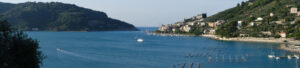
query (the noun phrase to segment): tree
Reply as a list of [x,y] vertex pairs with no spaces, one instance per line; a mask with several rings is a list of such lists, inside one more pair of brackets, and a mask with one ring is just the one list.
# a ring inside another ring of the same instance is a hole
[[216,34],[221,36],[224,37],[236,37],[240,34],[237,32],[237,26],[236,28],[237,24],[237,21],[231,21],[227,23],[226,24],[221,26],[221,27],[216,30]]
[[11,28],[7,21],[3,20],[0,20],[0,68],[39,68],[42,60],[44,58],[41,53],[41,51],[38,51],[39,47],[37,40],[34,40],[28,37],[27,35],[20,31],[18,31],[15,29]]

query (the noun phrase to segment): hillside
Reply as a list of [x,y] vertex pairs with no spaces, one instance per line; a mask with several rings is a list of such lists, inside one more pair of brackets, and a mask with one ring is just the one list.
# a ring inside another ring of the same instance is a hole
[[268,38],[272,37],[277,38],[293,38],[300,39],[300,11],[298,11],[300,7],[300,1],[298,0],[248,0],[250,1],[243,2],[238,4],[234,7],[220,12],[214,15],[207,17],[208,18],[202,17],[201,19],[201,15],[196,16],[191,18],[185,19],[178,24],[179,23],[165,25],[160,28],[161,33],[162,32],[173,33],[178,33],[201,34],[212,34],[217,35],[223,37],[253,37]]
[[4,18],[8,20],[14,27],[24,30],[32,30],[53,31],[101,31],[120,30],[137,30],[134,26],[125,22],[118,20],[110,18],[104,12],[96,11],[76,6],[76,5],[60,3],[58,2],[43,3],[41,2],[27,2],[25,3],[14,4],[4,3],[0,3],[0,14],[4,16]]

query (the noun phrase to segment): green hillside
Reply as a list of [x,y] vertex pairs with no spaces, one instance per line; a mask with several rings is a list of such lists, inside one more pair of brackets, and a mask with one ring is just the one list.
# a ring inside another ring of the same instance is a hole
[[[212,22],[219,20],[225,20],[227,23],[221,26],[217,29],[216,34],[227,37],[238,37],[242,34],[246,34],[251,37],[280,37],[279,33],[283,32],[287,33],[288,38],[289,37],[294,37],[298,39],[300,39],[300,18],[298,14],[296,13],[291,13],[291,8],[298,8],[299,10],[300,5],[300,1],[298,0],[248,0],[250,1],[239,3],[236,7],[226,10],[214,15],[207,18],[206,20]],[[242,28],[238,29],[237,29],[236,25],[238,24],[237,21],[243,21],[243,23]],[[248,26],[251,22],[255,22],[257,24],[254,26]],[[271,34],[267,35],[261,32],[271,32]],[[257,18],[261,18],[264,20],[260,21],[256,21]],[[270,15],[272,14],[273,16]]]
[[104,12],[96,11],[93,10],[80,7],[71,4],[67,4],[56,2],[45,3],[39,2],[25,2],[27,3],[12,4],[4,3],[0,3],[0,12],[4,17],[6,19],[15,27],[24,30],[35,30],[66,31],[99,31],[120,30],[137,30],[134,26],[125,22],[118,20],[110,18]]

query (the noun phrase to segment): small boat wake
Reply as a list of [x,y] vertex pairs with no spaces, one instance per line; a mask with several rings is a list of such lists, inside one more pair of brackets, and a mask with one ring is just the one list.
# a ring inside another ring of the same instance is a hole
[[68,51],[60,49],[61,48],[57,48],[56,50],[61,53],[73,56],[82,58],[92,60],[97,60],[97,59],[85,56],[83,56],[79,54]]

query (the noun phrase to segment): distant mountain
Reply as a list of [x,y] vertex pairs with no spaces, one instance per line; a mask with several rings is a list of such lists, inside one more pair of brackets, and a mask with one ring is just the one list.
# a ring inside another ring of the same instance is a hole
[[3,18],[8,20],[13,26],[22,30],[32,30],[53,31],[113,31],[119,31],[126,30],[130,31],[139,30],[136,28],[132,25],[122,21],[110,18],[104,12],[96,11],[76,6],[76,5],[60,3],[61,2],[51,2],[47,3],[37,2],[27,2],[25,3],[14,4],[6,3],[0,3],[0,14],[4,16]]

